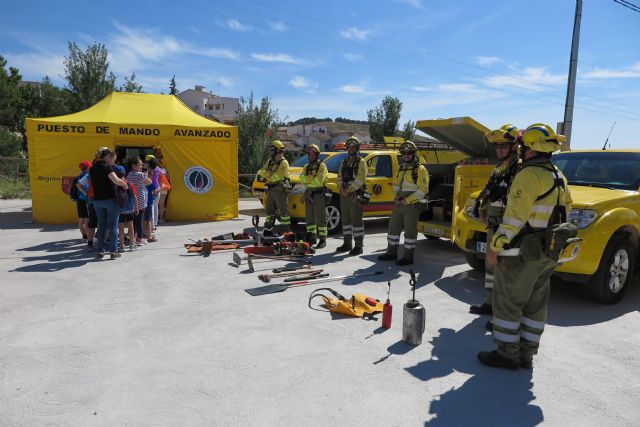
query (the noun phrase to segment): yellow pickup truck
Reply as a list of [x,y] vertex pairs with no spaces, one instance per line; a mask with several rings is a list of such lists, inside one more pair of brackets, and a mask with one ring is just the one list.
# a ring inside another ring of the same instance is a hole
[[[399,151],[380,145],[381,149],[370,148],[376,146],[364,144],[360,154],[367,161],[368,173],[366,184],[367,191],[372,194],[370,202],[363,207],[365,217],[382,217],[389,216],[393,207],[392,179],[398,173]],[[341,217],[337,184],[337,175],[341,164],[348,154],[344,151],[320,153],[320,160],[325,163],[329,172],[326,186],[333,194],[331,204],[327,206],[327,226],[329,234],[338,233],[341,229]],[[289,169],[291,182],[294,187],[289,196],[289,213],[294,223],[305,220],[305,208],[302,200],[303,190],[297,185],[304,165],[308,163],[308,157],[305,155],[292,163]],[[437,150],[419,150],[422,162],[428,162],[436,159],[453,162],[465,158],[464,154],[454,150]],[[265,184],[254,179],[251,192],[263,202]]]
[[[614,303],[621,300],[632,279],[639,258],[640,214],[640,150],[559,152],[552,157],[552,162],[562,170],[568,180],[574,203],[568,217],[579,228],[578,237],[584,239],[576,258],[559,266],[554,274],[565,280],[583,284],[586,294],[603,303]],[[468,154],[469,158],[450,171],[443,170],[441,175],[431,172],[432,181],[451,182],[451,185],[431,185],[429,210],[424,213],[418,226],[428,238],[440,237],[448,238],[465,252],[467,262],[475,269],[484,271],[484,256],[486,249],[486,227],[473,214],[473,208],[480,191],[486,183],[495,163],[495,152],[484,141],[484,134],[489,129],[469,117],[418,121],[417,128]]]

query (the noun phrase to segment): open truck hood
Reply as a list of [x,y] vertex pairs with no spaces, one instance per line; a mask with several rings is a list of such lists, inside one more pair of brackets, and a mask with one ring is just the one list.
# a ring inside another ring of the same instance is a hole
[[442,142],[448,144],[458,150],[474,158],[488,158],[492,161],[496,161],[496,155],[494,146],[485,140],[484,134],[491,130],[469,117],[455,117],[457,118],[426,120],[417,121],[415,127]]

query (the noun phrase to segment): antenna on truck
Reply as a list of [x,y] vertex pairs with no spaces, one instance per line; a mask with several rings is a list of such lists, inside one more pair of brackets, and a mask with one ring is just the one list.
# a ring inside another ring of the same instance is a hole
[[[602,148],[603,151],[607,149],[607,144],[609,140],[609,138],[616,123],[616,121],[614,121],[609,133]],[[609,143],[609,147],[610,149],[610,145]]]

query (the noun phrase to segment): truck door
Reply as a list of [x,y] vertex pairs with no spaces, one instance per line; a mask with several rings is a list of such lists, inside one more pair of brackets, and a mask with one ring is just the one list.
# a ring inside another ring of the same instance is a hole
[[372,194],[372,196],[369,204],[364,206],[364,211],[373,213],[388,214],[393,208],[393,197],[392,183],[394,171],[393,164],[394,164],[391,155],[386,154],[382,155],[371,155],[367,160],[368,174],[366,182],[367,191]]

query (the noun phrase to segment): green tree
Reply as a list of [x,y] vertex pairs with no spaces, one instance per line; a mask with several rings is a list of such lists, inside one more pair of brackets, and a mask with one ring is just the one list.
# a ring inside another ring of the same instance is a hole
[[7,70],[6,68],[7,62],[0,54],[0,125],[5,126],[13,130],[17,130],[16,113],[16,106],[18,99],[18,91],[17,86],[21,79],[18,69],[11,67]]
[[116,76],[109,71],[108,52],[104,44],[95,43],[87,47],[86,51],[81,50],[74,42],[68,42],[68,48],[69,52],[64,61],[65,71],[65,77],[68,83],[69,88],[74,97],[75,102],[74,109],[80,110],[85,109],[95,104],[114,91],[115,87]]
[[124,85],[120,86],[119,91],[121,92],[142,93],[142,88],[143,89],[141,84],[137,83],[135,79],[136,77],[135,73],[131,73],[131,77],[125,77],[125,81]]
[[169,87],[170,91],[170,95],[176,95],[178,94],[178,90],[176,85],[175,76],[174,74],[173,76],[170,80],[170,85]]
[[396,136],[402,108],[402,102],[397,98],[389,96],[386,96],[380,105],[371,110],[367,111],[368,120],[370,128],[370,134],[373,141],[378,142],[383,141],[383,136]]
[[248,99],[242,97],[239,99],[238,118],[237,122],[239,137],[239,150],[238,154],[239,166],[239,173],[253,174],[263,166],[268,154],[268,148],[267,143],[271,140],[270,136],[275,134],[279,122],[278,111],[271,108],[271,99],[265,96],[258,105],[255,101],[252,91]]
[[409,140],[413,141],[415,136],[415,122],[414,122],[410,120],[406,122],[403,129],[402,136],[405,140]]

